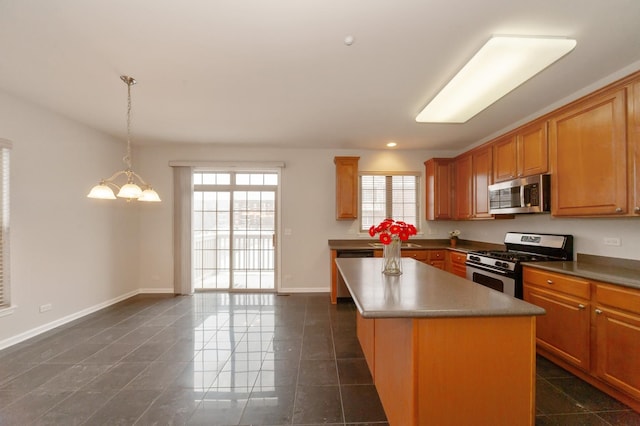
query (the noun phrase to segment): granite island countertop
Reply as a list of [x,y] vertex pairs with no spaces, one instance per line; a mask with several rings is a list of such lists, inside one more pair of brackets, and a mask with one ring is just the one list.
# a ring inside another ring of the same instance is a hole
[[464,317],[517,316],[544,315],[544,309],[425,264],[412,259],[403,259],[403,274],[399,276],[388,276],[381,273],[383,258],[338,258],[335,263],[361,315],[365,318],[431,318]]

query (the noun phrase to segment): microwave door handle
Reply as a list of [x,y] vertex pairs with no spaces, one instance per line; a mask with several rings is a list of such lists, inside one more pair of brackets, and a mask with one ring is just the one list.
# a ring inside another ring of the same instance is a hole
[[520,185],[520,203],[519,207],[524,207],[525,205],[525,191],[526,185]]

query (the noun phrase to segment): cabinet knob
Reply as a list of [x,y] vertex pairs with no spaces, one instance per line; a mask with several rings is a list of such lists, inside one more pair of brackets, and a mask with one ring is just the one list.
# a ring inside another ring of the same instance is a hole
[[636,206],[634,210],[636,212],[640,213],[640,206]]
[[549,285],[553,284],[553,281],[549,279],[547,280],[547,284],[551,284]]
[[615,209],[615,212],[618,213],[622,213],[623,209],[619,207]]
[[584,310],[585,309],[585,305],[583,304],[579,304],[578,307],[580,310]]
[[595,313],[599,315],[603,313],[602,310],[598,309],[595,309]]

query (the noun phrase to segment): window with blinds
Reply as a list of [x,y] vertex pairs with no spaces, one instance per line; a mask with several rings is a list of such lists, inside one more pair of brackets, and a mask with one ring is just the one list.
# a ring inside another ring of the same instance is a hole
[[403,221],[419,227],[418,215],[419,209],[418,195],[419,185],[419,173],[406,174],[393,174],[389,173],[379,174],[366,173],[360,174],[360,215],[361,221],[360,230],[365,233],[372,225],[376,225],[386,218],[391,218],[397,221]]
[[0,140],[0,308],[8,307],[10,303],[9,284],[9,156],[11,145],[8,141]]

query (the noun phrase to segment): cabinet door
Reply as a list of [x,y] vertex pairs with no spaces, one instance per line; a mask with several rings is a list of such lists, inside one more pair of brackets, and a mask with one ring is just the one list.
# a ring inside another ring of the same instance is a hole
[[630,208],[634,215],[640,215],[640,81],[632,83],[631,90],[631,101],[629,111],[630,115],[629,126],[629,148],[630,164],[629,168],[630,176],[629,180],[630,188]]
[[431,159],[425,162],[426,178],[426,220],[449,220],[453,218],[452,205],[453,159]]
[[335,157],[334,162],[336,166],[336,220],[356,219],[358,212],[358,163],[359,157]]
[[546,121],[537,122],[525,127],[517,133],[517,176],[522,177],[545,173],[548,171],[548,146],[547,125]]
[[494,157],[493,162],[494,182],[499,182],[514,179],[518,173],[517,166],[517,148],[516,137],[513,135],[508,136],[493,143],[493,149]]
[[472,217],[473,210],[472,193],[473,188],[472,181],[472,159],[471,155],[466,155],[457,159],[455,164],[456,176],[455,207],[456,205],[455,216],[456,219],[468,219]]
[[577,104],[561,112],[550,119],[550,155],[552,195],[552,215],[559,216],[619,215],[627,212],[627,177],[625,88],[611,93],[606,93]]
[[524,300],[543,308],[546,310],[546,314],[536,317],[536,342],[542,348],[573,365],[585,371],[589,371],[590,365],[590,320],[589,303],[583,300],[538,289],[525,283],[524,288]]
[[604,307],[598,306],[595,311],[596,335],[596,373],[598,377],[636,398],[640,398],[640,316]]
[[488,187],[492,182],[492,148],[490,146],[473,152],[472,157],[473,181],[473,218],[489,218],[493,216],[489,214],[489,202]]

